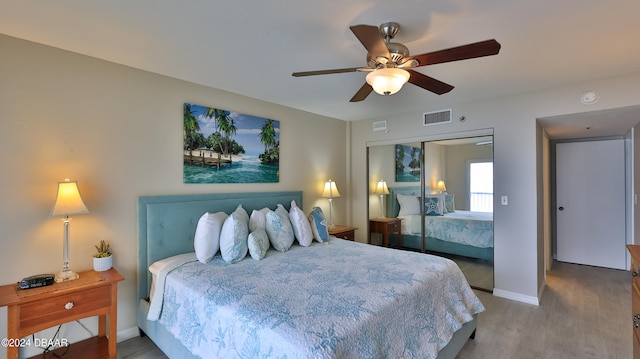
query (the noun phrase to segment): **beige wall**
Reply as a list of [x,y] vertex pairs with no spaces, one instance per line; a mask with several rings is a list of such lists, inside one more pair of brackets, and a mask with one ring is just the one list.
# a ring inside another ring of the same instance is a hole
[[[448,138],[479,134],[492,129],[494,136],[494,201],[504,195],[509,196],[509,206],[500,206],[498,202],[494,202],[495,238],[495,294],[525,302],[536,303],[543,288],[544,257],[541,245],[544,241],[543,221],[545,208],[539,208],[544,202],[538,200],[543,197],[542,163],[544,144],[544,136],[537,132],[536,118],[616,108],[640,104],[640,72],[623,76],[609,78],[539,91],[468,103],[447,103],[446,96],[425,95],[424,111],[398,114],[388,118],[377,118],[353,122],[351,139],[352,153],[350,172],[352,189],[353,225],[362,229],[367,228],[366,202],[368,194],[365,151],[357,151],[362,147]],[[423,127],[421,123],[422,113],[453,108],[453,124]],[[600,95],[599,101],[592,105],[581,105],[579,98],[585,91],[597,91]],[[372,132],[372,122],[387,120],[388,132]],[[357,231],[357,241],[366,241],[366,231]],[[465,122],[457,121],[461,116],[467,117]]]
[[[75,271],[90,269],[94,244],[101,240],[110,241],[114,251],[114,265],[127,279],[119,285],[118,331],[123,335],[135,334],[137,240],[136,223],[136,205],[138,196],[187,193],[304,190],[304,212],[319,204],[328,212],[328,201],[318,197],[324,181],[330,177],[336,181],[343,197],[334,200],[334,219],[336,223],[346,223],[349,192],[346,175],[347,127],[344,121],[319,116],[63,51],[0,35],[0,51],[2,58],[0,69],[0,161],[2,165],[0,191],[0,284],[14,283],[27,275],[59,271],[62,264],[62,224],[59,218],[48,218],[58,182],[66,178],[77,180],[91,214],[75,216],[71,224],[70,263]],[[279,120],[281,129],[280,183],[272,184],[221,184],[185,185],[182,178],[182,106],[185,101]],[[71,330],[86,334],[76,323],[63,326],[63,335],[69,338]],[[6,308],[0,311],[0,338],[6,335]]]

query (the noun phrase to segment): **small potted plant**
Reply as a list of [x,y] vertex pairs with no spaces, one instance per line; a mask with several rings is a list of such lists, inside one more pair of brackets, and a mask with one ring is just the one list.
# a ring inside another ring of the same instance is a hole
[[93,267],[95,271],[104,271],[109,270],[112,266],[112,254],[111,249],[108,243],[103,240],[101,240],[99,245],[96,245],[97,253],[93,257]]

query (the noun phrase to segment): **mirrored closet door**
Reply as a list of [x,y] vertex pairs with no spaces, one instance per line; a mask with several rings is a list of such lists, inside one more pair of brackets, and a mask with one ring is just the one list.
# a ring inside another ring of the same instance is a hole
[[[493,290],[493,147],[492,136],[483,136],[423,142],[412,142],[368,147],[369,212],[371,244],[386,244],[404,250],[417,251],[447,257],[457,262],[472,287],[489,291]],[[398,223],[400,233],[381,233],[380,225],[387,229],[386,223]]]

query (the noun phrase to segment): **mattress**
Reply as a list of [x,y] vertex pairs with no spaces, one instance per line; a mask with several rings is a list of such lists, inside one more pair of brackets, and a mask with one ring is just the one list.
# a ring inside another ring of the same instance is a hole
[[204,358],[216,357],[233,358],[255,357],[294,358],[368,358],[377,357],[412,358],[435,358],[456,331],[484,309],[455,263],[442,257],[378,247],[334,238],[328,245],[316,243],[309,247],[294,246],[285,253],[270,250],[264,259],[257,261],[249,257],[237,263],[227,264],[218,256],[207,264],[182,258],[178,263],[165,262],[165,267],[172,270],[160,270],[152,303],[161,303],[157,320],[195,355]]

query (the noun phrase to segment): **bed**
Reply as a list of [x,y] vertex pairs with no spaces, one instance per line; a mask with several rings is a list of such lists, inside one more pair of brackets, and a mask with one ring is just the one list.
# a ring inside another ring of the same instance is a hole
[[[285,253],[271,249],[263,260],[256,261],[249,257],[232,265],[222,262],[219,255],[206,265],[188,258],[193,250],[193,236],[198,219],[204,212],[222,211],[231,213],[239,203],[248,211],[283,204],[288,209],[292,200],[302,207],[302,192],[284,192],[139,197],[138,327],[170,358],[261,357],[306,357],[329,358],[390,357],[454,358],[467,340],[475,335],[478,314],[484,309],[455,264],[447,259],[420,253],[388,249],[335,238],[327,246],[316,242],[308,247],[294,245]],[[168,273],[162,285],[154,284],[164,292],[161,316],[149,320],[152,277],[148,269],[154,262],[174,257],[175,268]],[[205,303],[201,295],[214,301]],[[241,282],[239,278],[249,278],[249,282]],[[178,317],[190,319],[181,322]]]
[[450,254],[493,261],[493,217],[491,213],[474,212],[457,210],[452,213],[448,213],[441,216],[425,216],[424,221],[425,238],[423,247],[421,232],[421,215],[417,214],[399,216],[400,206],[398,199],[398,195],[420,196],[420,187],[402,187],[390,188],[390,198],[387,202],[387,216],[402,218],[402,241],[403,247],[420,250]]

